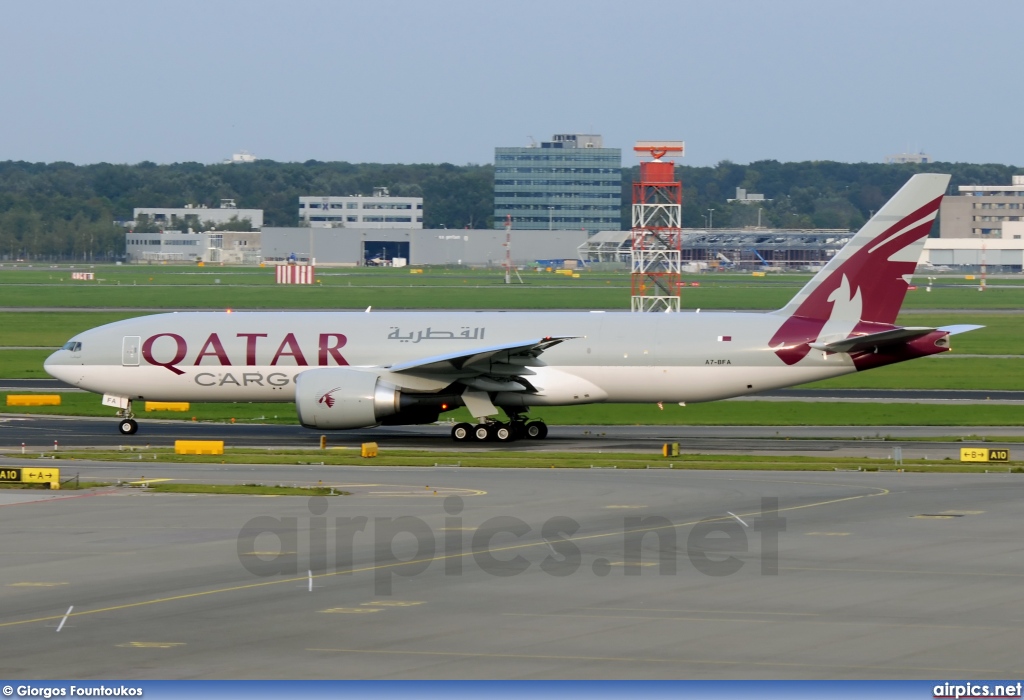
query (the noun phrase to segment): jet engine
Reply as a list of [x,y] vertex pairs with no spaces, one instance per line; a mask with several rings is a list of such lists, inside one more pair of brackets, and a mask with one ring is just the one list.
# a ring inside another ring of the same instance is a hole
[[326,429],[351,429],[377,426],[384,419],[397,413],[400,409],[400,393],[397,387],[382,381],[376,372],[340,367],[307,370],[297,375],[295,381],[296,388],[295,401],[299,420],[304,427]]

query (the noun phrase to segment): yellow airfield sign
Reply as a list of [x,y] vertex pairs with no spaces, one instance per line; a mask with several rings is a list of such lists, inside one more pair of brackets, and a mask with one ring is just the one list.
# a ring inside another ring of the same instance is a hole
[[59,481],[59,468],[38,468],[34,467],[26,468],[22,468],[0,467],[0,482],[7,483],[53,483]]
[[1005,449],[975,448],[961,448],[960,462],[1006,462],[1010,460],[1010,455],[1009,450]]

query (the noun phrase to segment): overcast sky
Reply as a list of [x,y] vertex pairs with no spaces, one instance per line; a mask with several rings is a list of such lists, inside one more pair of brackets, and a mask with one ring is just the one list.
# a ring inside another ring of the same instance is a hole
[[0,160],[95,162],[218,162],[241,150],[279,161],[492,163],[494,146],[516,146],[568,132],[603,133],[606,145],[624,148],[624,165],[635,163],[630,150],[636,140],[667,139],[687,141],[686,165],[711,165],[720,161],[797,160],[882,161],[887,154],[923,150],[939,160],[1024,165],[1021,70],[1024,1],[883,0],[665,1],[469,0],[228,2],[180,0],[158,2],[13,0],[0,8]]

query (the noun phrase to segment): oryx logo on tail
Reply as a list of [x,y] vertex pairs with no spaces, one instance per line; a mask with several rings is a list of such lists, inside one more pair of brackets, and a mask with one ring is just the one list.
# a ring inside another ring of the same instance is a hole
[[844,274],[839,285],[826,299],[833,304],[829,320],[847,321],[860,321],[862,314],[863,302],[859,286],[851,295],[849,279]]

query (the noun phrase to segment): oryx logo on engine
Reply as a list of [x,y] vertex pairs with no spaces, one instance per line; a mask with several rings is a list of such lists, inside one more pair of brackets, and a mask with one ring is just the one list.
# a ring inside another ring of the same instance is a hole
[[317,403],[320,404],[326,405],[327,408],[332,408],[337,400],[331,395],[342,387],[337,387],[327,392],[318,398]]

